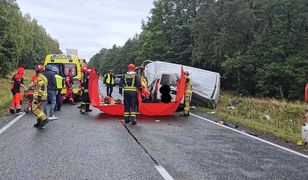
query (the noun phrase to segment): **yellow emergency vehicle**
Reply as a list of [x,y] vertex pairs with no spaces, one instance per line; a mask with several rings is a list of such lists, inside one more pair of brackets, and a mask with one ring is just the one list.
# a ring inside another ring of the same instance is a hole
[[[55,54],[50,54],[46,56],[44,66],[48,65],[46,64],[54,66],[58,71],[60,76],[61,76],[65,79],[70,70],[72,71],[73,81],[73,89],[74,95],[79,96],[81,92],[81,88],[80,83],[82,78],[81,67],[83,66],[83,62],[75,55]],[[61,94],[66,94],[66,87],[64,86],[61,92]]]

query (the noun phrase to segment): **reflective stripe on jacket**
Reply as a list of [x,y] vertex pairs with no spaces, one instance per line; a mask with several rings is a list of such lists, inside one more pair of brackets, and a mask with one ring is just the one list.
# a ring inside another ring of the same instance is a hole
[[136,85],[136,74],[125,74],[124,83],[124,88],[123,86],[124,91],[135,91],[137,90]]

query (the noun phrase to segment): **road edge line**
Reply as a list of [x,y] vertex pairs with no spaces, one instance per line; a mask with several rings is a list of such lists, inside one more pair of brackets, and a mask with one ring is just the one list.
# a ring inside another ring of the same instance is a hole
[[11,121],[6,125],[0,129],[0,135],[11,126],[17,122],[19,120],[26,114],[24,112],[18,116]]
[[249,137],[265,143],[281,149],[289,152],[300,156],[308,159],[308,156],[299,152],[295,151],[285,147],[279,145],[268,141],[260,138],[258,137],[256,137],[247,133],[230,127],[219,124],[211,120],[205,118],[201,116],[191,113],[191,115],[198,118],[211,123],[221,127],[223,127],[225,128],[236,132]]
[[175,180],[173,178],[167,171],[164,167],[160,165],[156,165],[155,167],[157,170],[165,180]]

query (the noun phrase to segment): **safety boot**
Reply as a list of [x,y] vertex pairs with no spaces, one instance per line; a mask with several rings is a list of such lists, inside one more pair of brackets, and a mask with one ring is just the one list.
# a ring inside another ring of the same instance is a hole
[[41,121],[38,119],[37,118],[37,123],[32,126],[36,128],[37,128],[41,125]]
[[190,116],[190,113],[189,112],[187,113],[180,114],[181,117],[186,117]]
[[88,112],[92,112],[92,109],[90,109],[90,104],[86,104],[86,110],[84,111]]
[[13,114],[15,114],[15,110],[14,109],[10,109],[10,113]]
[[81,104],[80,107],[80,112],[81,114],[85,114],[85,110],[86,108],[84,104]]
[[41,121],[41,122],[38,126],[39,129],[41,129],[50,121],[48,119]]
[[125,123],[127,123],[131,122],[129,117],[124,117],[125,121]]
[[21,109],[16,109],[16,114],[20,114],[21,113]]
[[136,125],[137,123],[136,118],[134,117],[131,118],[131,123],[132,125]]

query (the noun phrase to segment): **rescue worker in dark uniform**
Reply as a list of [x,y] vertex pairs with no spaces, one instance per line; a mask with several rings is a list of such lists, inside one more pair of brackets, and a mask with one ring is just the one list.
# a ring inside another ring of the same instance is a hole
[[124,115],[125,123],[127,123],[131,122],[133,126],[134,125],[137,124],[136,118],[137,104],[137,90],[141,88],[141,84],[135,72],[135,65],[133,64],[129,64],[128,67],[128,71],[125,75],[123,79],[122,78],[119,85],[123,87],[124,91]]
[[113,70],[109,70],[109,71],[104,77],[104,84],[106,85],[107,89],[106,88],[107,93],[107,97],[108,96],[112,98],[113,87],[115,83],[115,78],[113,72]]
[[43,111],[43,106],[45,102],[47,99],[47,90],[48,82],[47,78],[43,75],[44,68],[42,65],[38,65],[35,69],[36,70],[37,78],[34,83],[34,90],[33,97],[32,110],[33,114],[37,116],[37,123],[35,124],[34,125],[35,128],[41,128],[46,125],[49,121],[46,115]]
[[90,108],[90,100],[88,90],[89,77],[91,70],[92,69],[87,69],[86,67],[82,67],[81,71],[83,72],[83,78],[81,82],[82,90],[82,102],[80,108],[80,110],[81,114],[85,114],[85,112],[91,112],[92,110]]
[[185,86],[184,103],[184,111],[182,115],[181,113],[181,116],[186,117],[190,115],[190,102],[192,94],[192,84],[189,76],[189,72],[187,71],[184,72],[185,78]]
[[[55,67],[51,65],[47,64],[43,73],[43,74],[47,79],[48,80],[47,91],[48,97],[47,95],[48,100],[45,102],[44,107],[44,112],[48,117],[49,120],[57,120],[58,118],[54,115],[56,104],[56,100],[57,88],[56,79],[55,77],[56,73],[54,69]],[[49,102],[51,103],[50,107],[49,116],[48,115],[48,110]]]
[[12,98],[10,109],[10,113],[15,114],[15,109],[16,107],[16,112],[18,115],[21,111],[21,107],[22,97],[20,90],[21,86],[22,87],[26,89],[24,85],[23,84],[23,78],[24,68],[20,67],[19,67],[17,71],[18,71],[12,78],[11,87],[11,91],[13,95],[13,100]]
[[57,69],[55,77],[56,78],[57,92],[58,90],[56,97],[56,106],[55,110],[60,111],[61,111],[62,104],[62,100],[61,93],[62,89],[64,86],[65,82],[63,77],[59,75],[59,69]]

